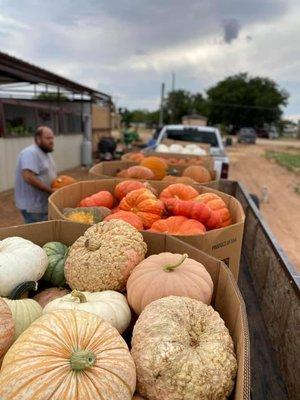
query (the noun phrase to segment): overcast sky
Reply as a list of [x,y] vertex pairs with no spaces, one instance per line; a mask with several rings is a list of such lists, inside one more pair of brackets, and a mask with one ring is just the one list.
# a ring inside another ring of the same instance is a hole
[[158,107],[161,81],[166,82],[166,89],[170,91],[172,70],[176,73],[176,88],[181,88],[194,92],[203,92],[224,77],[241,72],[272,78],[290,93],[289,105],[285,110],[285,115],[300,115],[300,0],[294,0],[167,0],[0,0],[0,50],[112,95],[119,106],[154,109]]

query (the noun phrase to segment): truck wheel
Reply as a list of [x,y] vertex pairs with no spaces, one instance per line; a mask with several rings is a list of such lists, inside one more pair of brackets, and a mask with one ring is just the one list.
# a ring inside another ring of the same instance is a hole
[[259,199],[257,195],[253,194],[250,193],[250,196],[252,199],[257,208],[260,209],[260,203]]

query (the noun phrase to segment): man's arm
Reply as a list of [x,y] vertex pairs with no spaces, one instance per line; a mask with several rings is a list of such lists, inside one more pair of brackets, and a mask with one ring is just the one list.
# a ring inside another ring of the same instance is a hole
[[28,169],[24,169],[22,172],[23,179],[29,184],[37,188],[42,191],[52,194],[55,190],[45,184],[37,178],[34,172]]

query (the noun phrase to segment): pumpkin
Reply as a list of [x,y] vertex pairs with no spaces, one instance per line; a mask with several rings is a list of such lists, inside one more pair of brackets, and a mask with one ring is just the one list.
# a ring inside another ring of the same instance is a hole
[[196,166],[195,165],[191,165],[185,169],[182,175],[183,176],[191,178],[197,182],[200,183],[205,183],[211,181],[211,177],[210,173],[205,167],[200,165]]
[[19,237],[10,237],[0,241],[0,296],[8,296],[17,285],[26,281],[38,281],[44,274],[48,265],[48,259],[47,255],[43,249],[30,241]]
[[224,227],[228,226],[232,224],[232,221],[229,209],[224,201],[221,197],[214,193],[211,193],[207,192],[209,193],[204,193],[196,197],[194,200],[198,202],[206,204],[211,210],[216,211],[220,214],[221,218],[221,222],[220,227]]
[[184,217],[185,216],[172,216],[165,219],[161,219],[153,223],[149,231],[159,233],[164,233],[172,235],[180,235],[185,236],[196,235],[200,235],[204,234],[206,230],[204,225],[200,222],[196,220]]
[[35,295],[33,298],[33,300],[37,301],[43,309],[49,302],[50,302],[55,299],[59,298],[68,294],[69,290],[63,288],[51,287],[53,288],[48,288]]
[[31,289],[36,290],[37,288],[37,283],[32,281],[33,282],[25,282],[19,285],[14,289],[10,295],[10,299],[6,298],[3,298],[9,308],[11,312],[14,324],[14,341],[29,327],[31,323],[42,315],[42,309],[38,302],[32,299],[27,298],[23,299],[19,299],[23,292]]
[[126,211],[130,211],[136,214],[142,221],[145,228],[150,228],[153,223],[161,218],[165,210],[163,202],[157,199],[155,195],[149,190],[144,188],[145,189],[139,189],[129,192],[121,201],[119,205],[120,210]]
[[167,175],[166,177],[162,179],[162,182],[166,182],[171,184],[175,183],[192,184],[197,184],[197,182],[191,178],[187,177],[179,177],[171,175]]
[[131,318],[131,312],[126,299],[124,295],[118,292],[109,290],[98,292],[81,292],[74,289],[71,293],[59,298],[55,299],[47,304],[43,310],[44,314],[53,311],[61,309],[65,310],[70,309],[79,310],[89,312],[97,315],[108,322],[118,330],[121,335],[129,325]]
[[56,179],[52,181],[51,186],[52,188],[57,189],[61,188],[62,187],[67,186],[69,185],[77,182],[77,180],[72,177],[65,175],[61,175],[56,178]]
[[161,192],[158,198],[164,202],[167,200],[171,199],[190,200],[194,199],[199,194],[198,191],[191,186],[186,184],[180,183],[176,183],[170,185],[161,191]]
[[131,161],[139,162],[145,158],[144,154],[140,152],[141,153],[134,153],[128,154],[128,155],[127,159]]
[[64,265],[68,252],[69,247],[59,242],[48,242],[43,246],[43,250],[44,250],[48,257],[48,266],[43,276],[43,280],[52,284],[56,286],[65,286],[66,283],[64,275]]
[[[0,296],[0,360],[5,353],[9,347],[13,340],[14,334],[14,324],[12,314],[9,307],[4,300]],[[1,365],[1,360],[0,362],[0,367]]]
[[132,166],[127,169],[127,172],[126,177],[131,178],[143,179],[148,180],[155,179],[155,176],[152,170],[146,167],[142,166]]
[[65,208],[63,211],[64,218],[70,221],[81,223],[90,224],[90,225],[96,223],[100,222],[108,215],[112,212],[109,208],[100,206],[101,207],[83,207],[69,208]]
[[166,252],[155,255],[152,255],[144,260],[137,266],[133,270],[127,282],[127,298],[130,305],[138,316],[147,305],[153,301],[170,295],[181,296],[185,296],[199,300],[206,304],[210,304],[213,291],[213,282],[208,272],[202,264],[188,257],[187,253],[183,255]]
[[168,166],[166,162],[163,158],[152,156],[148,157],[145,157],[140,163],[141,166],[146,167],[152,170],[155,176],[155,179],[161,180],[162,179],[166,176]]
[[129,275],[131,271],[139,262],[143,260],[148,247],[143,240],[142,234],[126,222],[119,220],[112,220],[103,222],[94,225],[85,231],[84,235],[77,239],[70,249],[69,254],[65,263],[65,276],[68,284],[72,289],[76,289],[81,291],[98,292],[104,290],[115,290],[120,291],[124,289]]
[[114,194],[117,200],[120,201],[126,196],[126,194],[134,190],[144,188],[144,183],[138,181],[132,180],[126,180],[117,184],[114,190]]
[[237,368],[237,363],[232,339],[221,317],[213,308],[197,300],[186,297],[169,296],[155,301],[149,304],[140,315],[133,329],[131,353],[136,364],[137,376],[137,390],[141,395],[153,400],[162,400],[187,399],[191,400],[208,399],[226,399],[231,393],[234,387]]
[[123,169],[125,170],[118,171],[116,175],[116,177],[123,178],[128,178],[127,173],[127,169]]
[[44,315],[32,324],[7,352],[3,362],[0,379],[0,398],[7,400],[31,400],[35,399],[42,400],[84,399],[88,400],[105,399],[131,400],[135,390],[136,380],[135,366],[124,339],[120,336],[116,329],[104,320],[93,314],[76,310],[58,310]]
[[80,201],[79,206],[80,207],[92,207],[99,206],[106,207],[110,209],[113,207],[114,200],[113,196],[110,192],[106,191],[100,191],[97,193],[92,195],[85,198]]
[[108,216],[104,219],[104,221],[108,221],[116,219],[125,221],[134,227],[139,230],[143,230],[143,223],[140,217],[132,212],[128,211],[123,211],[121,210]]

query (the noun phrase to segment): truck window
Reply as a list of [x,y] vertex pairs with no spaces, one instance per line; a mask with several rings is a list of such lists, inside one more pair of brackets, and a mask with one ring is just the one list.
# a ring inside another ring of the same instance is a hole
[[189,129],[180,130],[172,129],[167,129],[165,138],[166,137],[169,139],[185,141],[192,142],[206,143],[211,145],[213,147],[219,147],[218,143],[217,138],[214,132],[208,131],[200,131],[196,129]]

